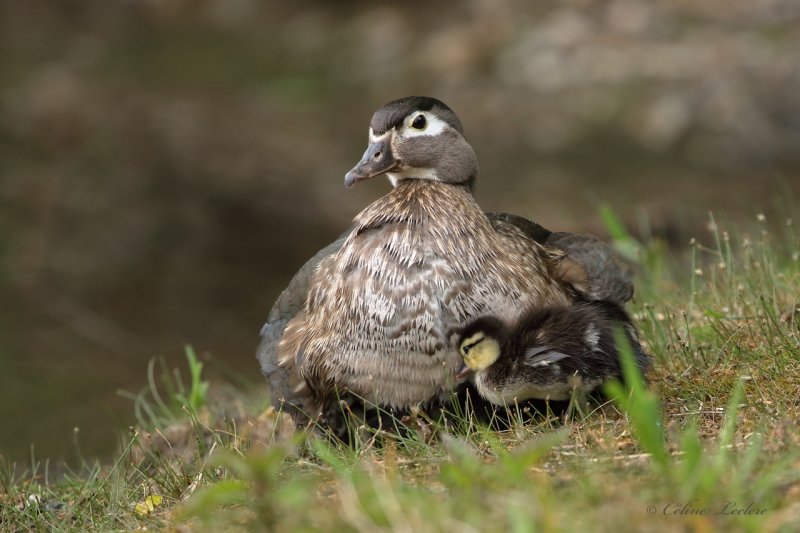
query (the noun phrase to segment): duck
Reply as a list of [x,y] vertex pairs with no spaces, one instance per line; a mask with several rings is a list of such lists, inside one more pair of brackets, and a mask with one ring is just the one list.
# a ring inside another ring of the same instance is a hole
[[623,379],[615,335],[619,329],[630,347],[639,369],[644,376],[650,365],[650,357],[644,350],[629,316],[619,304],[607,301],[590,301],[586,300],[572,305],[538,306],[531,308],[512,324],[493,316],[482,316],[464,327],[458,348],[465,364],[457,376],[461,379],[471,376],[478,394],[493,405],[512,406],[528,400],[565,401],[576,395],[582,397],[592,393],[606,381]]
[[[434,98],[416,96],[390,102],[375,112],[369,126],[369,144],[360,161],[344,177],[345,188],[384,174],[394,188],[359,213],[348,230],[308,261],[278,298],[263,329],[258,357],[271,385],[273,403],[304,419],[320,415],[321,407],[349,393],[377,405],[403,409],[445,398],[457,383],[455,375],[462,362],[457,343],[464,324],[474,317],[491,314],[505,320],[516,320],[520,305],[568,305],[579,293],[589,298],[602,294],[624,301],[633,293],[630,274],[607,245],[593,237],[572,238],[570,248],[551,244],[565,237],[516,215],[483,213],[472,195],[478,172],[477,156],[465,137],[461,121],[447,105]],[[592,264],[580,263],[591,256]],[[606,278],[592,275],[599,270]]]

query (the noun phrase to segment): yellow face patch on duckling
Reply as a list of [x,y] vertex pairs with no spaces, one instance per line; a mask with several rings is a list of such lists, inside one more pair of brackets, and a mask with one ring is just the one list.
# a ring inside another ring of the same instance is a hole
[[466,365],[472,370],[477,371],[485,369],[494,363],[499,358],[501,350],[500,345],[497,339],[488,335],[481,331],[479,331],[464,339],[459,346],[459,351]]

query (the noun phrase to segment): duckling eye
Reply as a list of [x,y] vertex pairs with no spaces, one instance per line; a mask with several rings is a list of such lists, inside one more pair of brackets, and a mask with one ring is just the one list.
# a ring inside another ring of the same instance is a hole
[[411,127],[418,130],[424,130],[427,124],[427,121],[424,115],[420,114],[415,117],[411,124]]

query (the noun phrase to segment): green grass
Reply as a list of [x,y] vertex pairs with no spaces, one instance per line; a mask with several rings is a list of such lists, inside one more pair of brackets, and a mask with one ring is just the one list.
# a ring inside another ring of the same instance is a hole
[[91,531],[173,528],[202,531],[231,530],[459,531],[666,530],[794,531],[800,527],[800,266],[798,239],[791,224],[772,225],[757,219],[746,234],[720,228],[712,217],[708,236],[691,241],[687,250],[668,253],[662,242],[635,240],[607,209],[603,214],[614,240],[632,261],[639,262],[637,301],[630,307],[655,362],[646,388],[626,352],[626,389],[612,384],[607,389],[614,401],[563,419],[550,416],[498,433],[480,425],[464,412],[445,428],[421,415],[405,422],[410,429],[401,436],[374,435],[349,448],[296,432],[285,416],[273,411],[259,413],[265,392],[233,395],[202,380],[202,365],[187,351],[191,380],[186,386],[179,375],[163,368],[159,378],[150,365],[147,390],[132,397],[139,424],[125,436],[114,464],[89,464],[59,480],[49,479],[47,464],[34,461],[25,469],[0,463],[0,530]]

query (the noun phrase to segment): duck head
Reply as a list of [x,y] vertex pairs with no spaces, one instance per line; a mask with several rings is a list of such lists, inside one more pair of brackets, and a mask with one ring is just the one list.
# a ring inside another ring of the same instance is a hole
[[361,181],[385,174],[395,187],[404,180],[413,179],[429,180],[472,187],[478,172],[477,156],[463,135],[463,128],[459,119],[449,107],[437,99],[420,96],[413,96],[390,102],[374,113],[371,121],[369,133],[369,146],[356,166],[346,174],[344,182],[348,188]]
[[464,378],[472,372],[484,370],[496,362],[501,354],[505,327],[499,319],[492,317],[483,317],[470,324],[464,329],[459,342],[459,352],[464,361],[464,365],[457,375],[459,380]]

